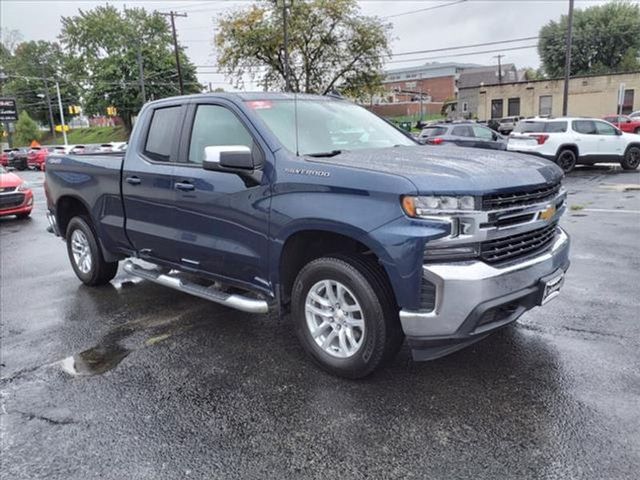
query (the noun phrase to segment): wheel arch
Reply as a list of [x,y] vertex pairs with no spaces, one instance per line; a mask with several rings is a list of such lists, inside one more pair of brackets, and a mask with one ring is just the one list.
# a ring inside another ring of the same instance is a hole
[[377,264],[384,275],[385,280],[388,281],[395,298],[395,293],[391,279],[392,275],[387,269],[390,263],[385,249],[364,232],[350,225],[342,225],[326,224],[298,228],[291,230],[280,241],[275,242],[280,248],[272,254],[273,273],[277,272],[277,276],[274,280],[274,284],[278,286],[278,293],[281,303],[286,306],[289,302],[291,291],[296,277],[301,268],[314,259],[333,254],[353,254],[369,258]]

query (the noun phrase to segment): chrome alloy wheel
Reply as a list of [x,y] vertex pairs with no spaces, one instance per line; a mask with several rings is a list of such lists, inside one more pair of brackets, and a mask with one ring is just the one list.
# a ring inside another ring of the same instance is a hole
[[332,356],[340,358],[348,358],[352,356],[361,348],[364,339],[365,329],[364,315],[361,307],[353,293],[343,284],[334,280],[322,280],[311,287],[305,301],[305,311],[307,327],[316,344],[326,352]]
[[71,245],[74,262],[79,270],[83,273],[88,273],[92,267],[92,256],[89,242],[85,234],[81,230],[77,229],[73,231],[71,238]]

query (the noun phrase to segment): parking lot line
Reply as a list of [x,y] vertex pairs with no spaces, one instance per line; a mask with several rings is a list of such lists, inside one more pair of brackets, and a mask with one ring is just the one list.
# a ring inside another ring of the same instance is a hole
[[621,213],[640,214],[640,210],[633,210],[611,209],[597,209],[586,208],[581,210],[585,212],[606,213]]

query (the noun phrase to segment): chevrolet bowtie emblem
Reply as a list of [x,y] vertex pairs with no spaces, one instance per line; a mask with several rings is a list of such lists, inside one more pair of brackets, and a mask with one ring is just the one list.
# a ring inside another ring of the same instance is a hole
[[549,220],[553,218],[556,212],[556,208],[554,205],[550,205],[544,210],[540,211],[539,218],[543,220]]

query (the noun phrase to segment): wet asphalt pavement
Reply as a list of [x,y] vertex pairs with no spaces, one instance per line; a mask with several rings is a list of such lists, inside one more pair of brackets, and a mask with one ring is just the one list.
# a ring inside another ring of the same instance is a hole
[[636,479],[640,470],[640,294],[640,174],[605,168],[581,168],[566,180],[571,208],[562,222],[573,238],[572,263],[561,296],[543,308],[528,312],[516,324],[463,351],[430,363],[413,363],[406,347],[389,367],[362,381],[348,381],[332,377],[315,368],[303,355],[287,319],[276,320],[240,313],[146,282],[133,281],[122,272],[105,288],[86,288],[74,277],[62,241],[47,233],[41,172],[23,174],[36,188],[36,207],[30,221],[0,220],[1,338],[0,479],[330,478]]

